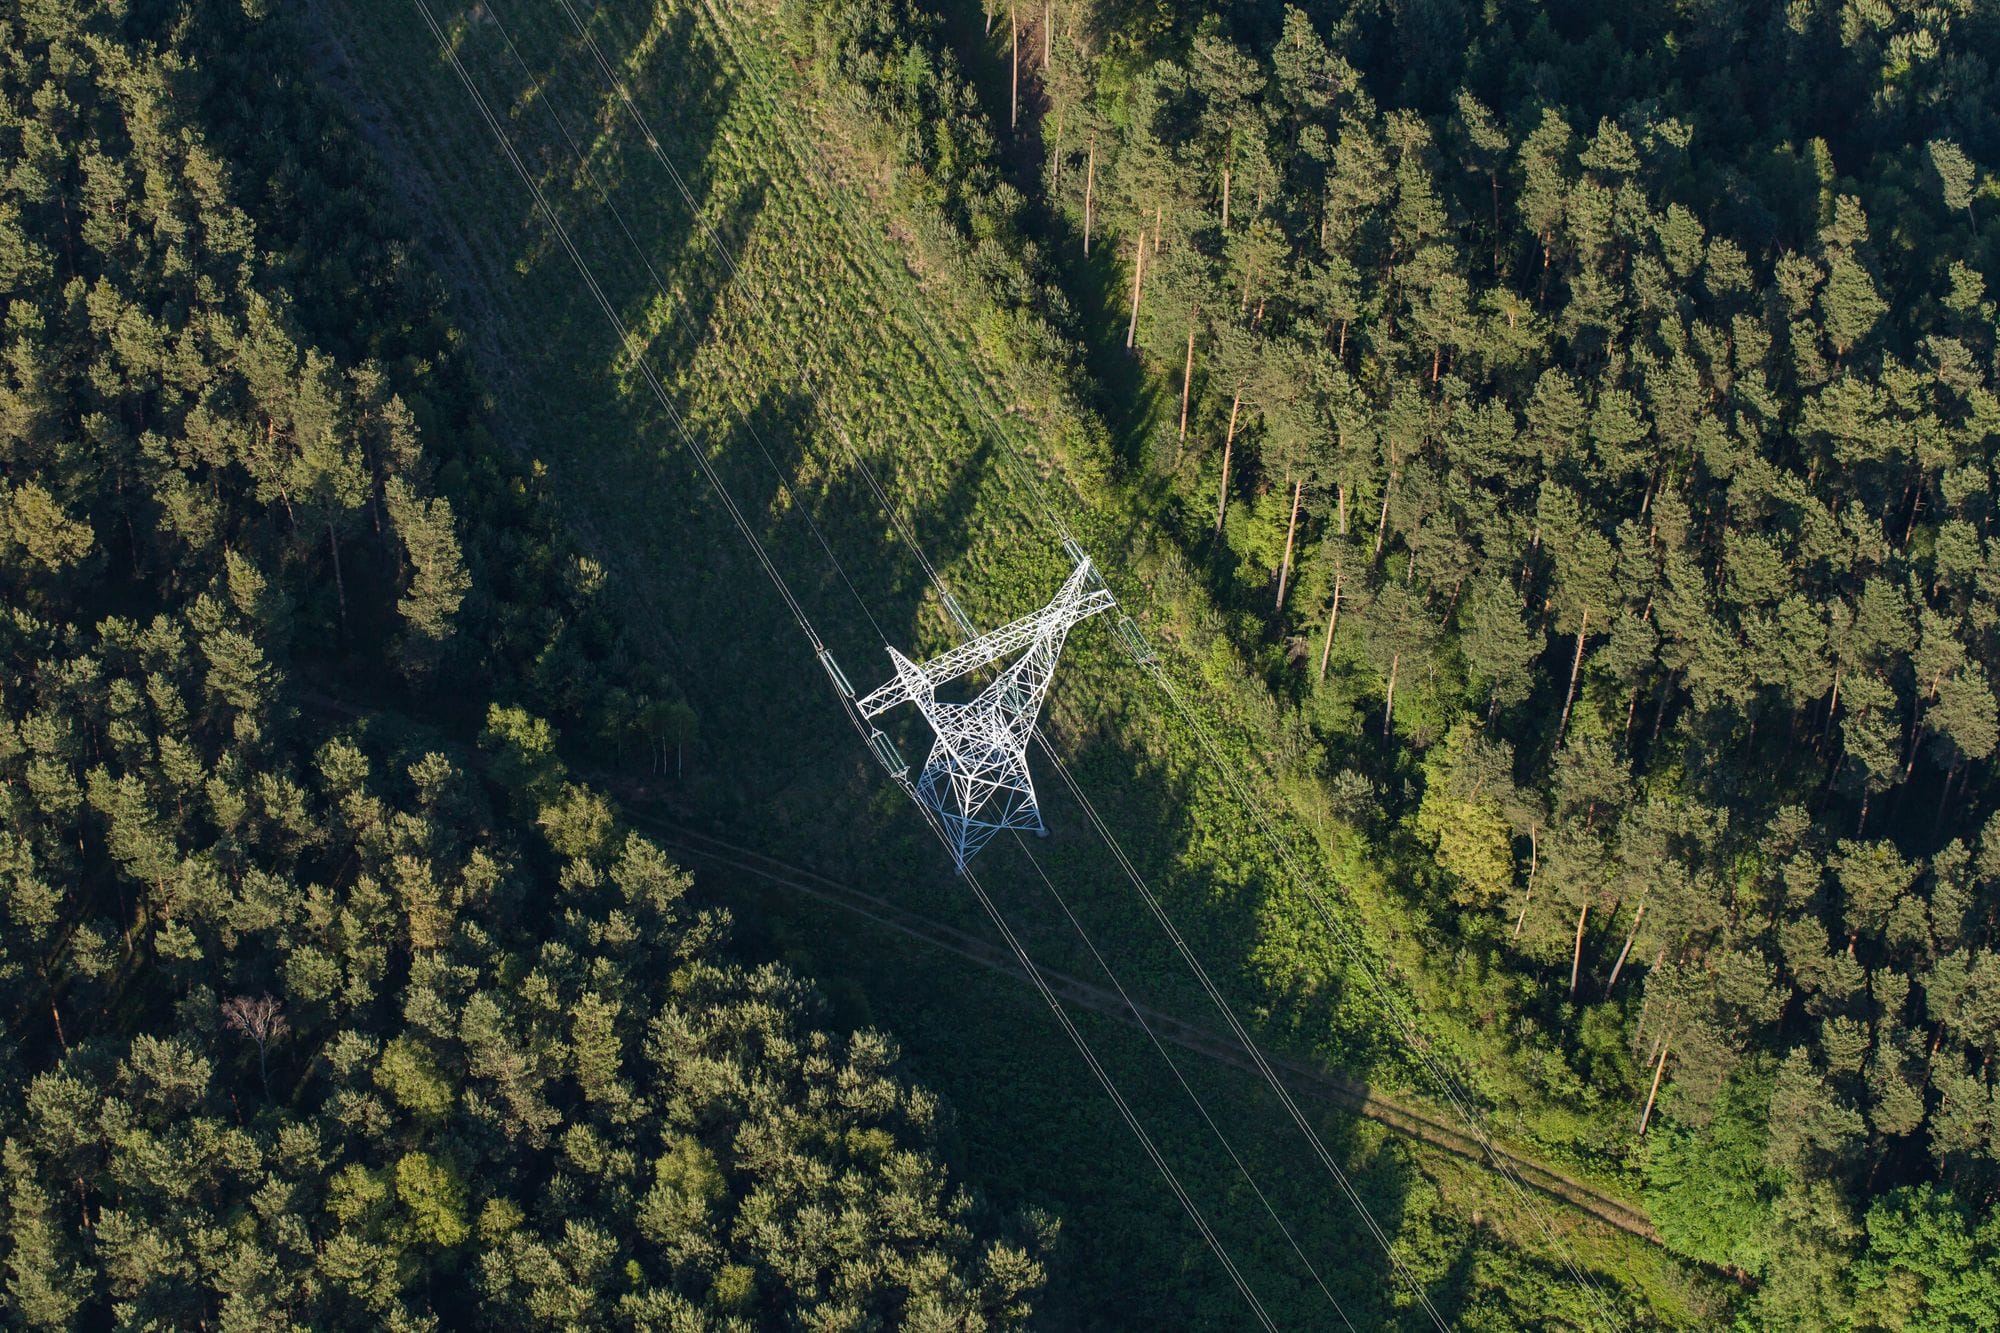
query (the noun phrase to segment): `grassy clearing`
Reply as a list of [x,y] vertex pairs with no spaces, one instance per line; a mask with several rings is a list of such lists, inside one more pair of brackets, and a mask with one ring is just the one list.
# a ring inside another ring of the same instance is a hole
[[[975,620],[993,624],[1042,599],[1065,565],[997,434],[1090,499],[1065,502],[1096,551],[1142,550],[1147,534],[1101,480],[1109,469],[1085,442],[1045,440],[1033,404],[1013,401],[995,337],[922,277],[859,186],[826,181],[798,151],[806,120],[781,61],[742,24],[681,6],[596,15],[594,35],[625,75],[712,225],[737,255],[750,295],[726,283],[668,180],[607,95],[559,9],[511,2],[444,14],[466,66],[531,163],[623,315],[851,678],[867,689],[886,665],[863,604],[893,643],[926,652],[950,642],[950,623],[837,441],[837,429],[860,448]],[[628,365],[407,0],[326,0],[321,17],[348,59],[343,77],[381,117],[375,128],[432,252],[457,288],[506,433],[545,466],[541,494],[589,541],[642,641],[668,664],[702,715],[679,804],[763,845],[969,930],[983,926],[929,837],[842,726],[809,652]],[[959,1107],[963,1159],[999,1204],[1045,1206],[1064,1217],[1067,1237],[1049,1312],[1065,1322],[1239,1325],[1243,1314],[1225,1280],[1031,996],[793,899],[716,878],[756,946],[793,959],[826,984],[845,1018],[883,1023],[904,1040],[913,1072]],[[1277,1045],[1395,1085],[1409,1076],[1321,930],[1257,852],[1256,832],[1101,626],[1073,638],[1053,710],[1053,731],[1085,785],[1232,1000]],[[1449,1309],[1491,1304],[1526,1272],[1540,1289],[1513,1293],[1531,1323],[1555,1285],[1539,1236],[1487,1177],[1388,1140],[1379,1128],[1326,1113],[1323,1133],[1362,1181],[1401,1252]],[[1368,1243],[1266,1094],[1238,1075],[1182,1063],[1323,1275],[1357,1320],[1402,1318]],[[1280,1319],[1321,1323],[1329,1313],[1297,1261],[1143,1039],[1108,1023],[1082,1020]],[[1054,835],[1034,850],[1128,987],[1157,1007],[1201,1018],[1200,998],[1056,782],[1043,780]],[[1016,850],[996,844],[981,869],[1031,949],[1050,964],[1088,976],[1094,968]],[[1657,1319],[1688,1319],[1702,1307],[1699,1288],[1640,1244],[1561,1218],[1587,1265],[1626,1274]],[[1254,727],[1233,660],[1215,655],[1174,665],[1237,750]],[[1191,638],[1186,581],[1149,564],[1162,639]],[[1337,882],[1364,897],[1356,920],[1380,943],[1393,917],[1367,900],[1386,891],[1348,858]],[[588,178],[569,163],[562,129],[588,152]],[[831,567],[821,536],[853,582],[856,598]],[[597,191],[610,191],[636,248]],[[913,759],[924,738],[900,735]]]

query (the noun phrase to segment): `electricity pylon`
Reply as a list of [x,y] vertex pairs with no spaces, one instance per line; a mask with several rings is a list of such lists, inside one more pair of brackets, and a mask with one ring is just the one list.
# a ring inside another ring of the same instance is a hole
[[[1044,831],[1025,753],[1068,630],[1082,620],[1116,605],[1084,557],[1052,600],[1041,609],[917,666],[894,648],[888,649],[897,677],[859,701],[857,708],[869,720],[903,702],[915,702],[935,733],[934,745],[915,786],[918,796],[941,820],[960,870],[989,838],[1006,829]],[[974,698],[964,703],[942,703],[934,697],[937,687],[1023,649],[1027,650]]]

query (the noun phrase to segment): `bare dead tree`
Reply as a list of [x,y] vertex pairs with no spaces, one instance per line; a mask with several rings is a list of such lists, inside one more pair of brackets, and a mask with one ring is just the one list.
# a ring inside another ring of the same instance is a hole
[[289,1032],[289,1025],[277,1000],[268,993],[258,998],[240,994],[223,1002],[222,1013],[226,1027],[255,1042],[258,1051],[260,1077],[268,1103],[270,1099],[267,1059],[269,1044]]

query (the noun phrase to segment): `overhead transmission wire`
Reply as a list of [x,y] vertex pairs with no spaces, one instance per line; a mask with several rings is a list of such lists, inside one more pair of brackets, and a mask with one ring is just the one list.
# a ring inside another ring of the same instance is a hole
[[[1264,1329],[1275,1331],[1277,1327],[1214,1230],[1165,1159],[1068,1012],[1062,1006],[991,897],[968,865],[961,872],[1012,952],[1017,964],[1036,980],[1038,990],[1127,1124],[1201,1233]],[[919,801],[919,806],[941,842],[949,849],[950,840],[933,813]]]
[[1619,1324],[1596,1280],[1580,1268],[1568,1243],[1555,1232],[1545,1210],[1535,1205],[1509,1159],[1494,1147],[1470,1101],[1471,1093],[1431,1052],[1362,949],[1309,884],[1308,873],[1263,808],[1227,766],[1212,735],[1177,690],[1163,668],[1155,667],[1152,673],[1201,742],[1210,762],[1223,774],[1242,805],[1249,810],[1298,887],[1362,973],[1405,1044],[1411,1050],[1463,1122],[1496,1171],[1507,1181],[1523,1210],[1533,1217],[1556,1250],[1568,1272],[1610,1328]]
[[[1209,997],[1223,1015],[1230,1029],[1312,1147],[1315,1156],[1330,1173],[1343,1193],[1360,1214],[1364,1225],[1435,1326],[1442,1329],[1447,1326],[1420,1283],[1395,1253],[1391,1242],[1359,1194],[1259,1049],[1190,949],[1122,848],[1065,768],[1062,775],[1087,812],[1094,826],[1136,887],[1152,913],[1198,979]],[[761,299],[744,279],[734,257],[706,220],[680,172],[664,151],[657,136],[622,81],[612,69],[599,46],[569,0],[558,0],[578,35],[590,52],[596,66],[606,85],[619,100],[640,131],[654,157],[668,174],[681,198],[735,284],[752,301],[761,305]],[[974,631],[957,610],[958,604],[915,536],[905,524],[866,464],[842,432],[841,438],[857,468],[868,478],[869,486],[891,521],[942,596],[946,606],[957,614],[965,631],[971,635]],[[1249,1175],[1235,1151],[1186,1081],[1181,1078],[1181,1084],[1204,1117],[1222,1140],[1223,1145],[1267,1210],[1329,1300],[1333,1298],[1282,1222],[1271,1209],[1267,1198]],[[1091,952],[1123,996],[1123,987],[1032,854],[1022,842],[1021,849]],[[1068,529],[1033,479],[1031,471],[1000,432],[1017,464],[1028,474],[1030,493],[1036,497],[1066,543],[1075,544]],[[816,408],[830,424],[834,422],[808,378],[807,387]],[[1141,1015],[1138,1019],[1150,1038],[1153,1034]],[[1181,1074],[1168,1056],[1168,1063],[1178,1080]],[[1043,748],[1055,759],[1054,750],[1043,740]],[[606,196],[606,204],[616,213],[616,208]],[[828,556],[837,560],[828,549]],[[629,240],[632,234],[625,228]]]
[[[1185,722],[1201,740],[1210,761],[1225,774],[1238,801],[1262,827],[1297,886],[1354,964],[1360,967],[1385,1010],[1392,1016],[1401,1036],[1485,1154],[1492,1168],[1505,1180],[1522,1209],[1532,1217],[1559,1254],[1565,1270],[1595,1305],[1609,1327],[1617,1325],[1597,1281],[1580,1267],[1568,1242],[1556,1233],[1545,1210],[1535,1202],[1509,1160],[1494,1148],[1473,1106],[1472,1094],[1454,1074],[1437,1061],[1415,1034],[1412,1025],[1369,962],[1361,946],[1331,912],[1253,794],[1233,777],[1207,729],[1174,687],[1161,664],[1146,662],[1135,645],[1129,649],[1138,665],[1159,684]],[[1008,432],[994,423],[994,432],[1064,547],[1081,549],[1069,527],[1049,501],[1032,466],[1019,451]],[[837,182],[838,175],[817,144],[808,141],[801,150],[795,138],[788,140],[796,152],[816,158],[826,179]],[[612,78],[621,97],[643,123],[621,83]],[[647,130],[648,143],[665,162],[655,137]],[[974,394],[980,410],[991,417],[993,409]],[[912,537],[905,535],[921,561],[925,558]],[[559,0],[568,11],[571,0]],[[595,42],[584,34],[595,52]]]
[[[644,267],[654,287],[669,307],[676,305],[667,286],[606,189],[591,169],[588,156],[570,133],[553,98],[521,54],[509,32],[489,6],[486,13],[519,68],[529,80],[538,100],[575,160],[583,176],[611,214],[635,256]],[[850,578],[806,504],[802,502],[794,504],[840,579],[879,638],[886,642],[887,636]],[[793,490],[749,412],[740,415],[745,427],[784,493]]]
[[[1343,1323],[1347,1323],[1346,1316],[1291,1233],[1277,1214],[1226,1136],[1152,1031],[1143,1014],[1124,992],[1124,988],[1096,948],[1046,875],[1042,874],[1043,880],[1086,945],[1097,959],[1137,1018],[1142,1029],[1167,1061],[1169,1068],[1204,1120],[1215,1133],[1223,1148],[1258,1198],[1316,1284],[1338,1313]],[[546,86],[524,59],[518,47],[499,18],[489,10],[488,17],[500,34],[515,62],[529,81],[536,99],[547,109],[551,123],[555,126],[585,177],[592,185],[607,209],[613,214],[620,230],[641,261],[663,299],[671,301],[671,296],[657,271],[609,194],[591,171],[585,155],[562,121],[560,109]],[[820,538],[820,545],[842,580],[886,643],[886,635],[881,635],[881,629],[836,555],[815,524],[813,533]],[[899,516],[888,504],[887,498],[877,487],[876,492],[893,522],[904,535],[940,592],[948,595],[948,590],[921,548],[903,527]],[[730,278],[749,296],[749,291],[727,250],[710,231],[708,236],[718,252],[727,262]],[[765,449],[764,454],[781,486],[786,484],[786,479],[769,450]],[[682,184],[682,195],[699,221],[700,214],[693,207],[693,200]],[[824,409],[814,393],[814,404],[824,415]],[[599,70],[607,70],[600,53]],[[1030,860],[1040,875],[1041,869],[1030,855]],[[662,160],[672,169],[671,162],[662,156]],[[676,184],[681,184],[676,172]],[[655,151],[659,151],[655,140]]]
[[[771,313],[753,287],[744,279],[733,255],[712,227],[676,166],[664,151],[656,134],[609,63],[570,0],[557,0],[589,52],[601,76],[638,127],[651,152],[668,175],[694,223],[725,268],[733,285],[769,319]],[[943,591],[942,580],[874,474],[832,414],[827,412],[814,382],[811,361],[801,357],[802,382],[817,414],[826,421],[900,536],[915,553],[929,580]],[[955,600],[946,595],[945,607],[966,634],[976,637],[976,631]]]
[[[681,439],[816,652],[824,652],[824,643],[763,545],[723,485],[620,316],[604,294],[591,269],[464,66],[447,33],[424,0],[412,1],[508,160],[525,185],[628,354],[669,417]],[[965,876],[989,917],[1117,1110],[1250,1307],[1260,1326],[1275,1333],[1277,1327],[1194,1199],[1164,1156],[1010,927],[983,886],[968,870]],[[949,847],[949,837],[917,796],[905,772],[896,779],[943,844]],[[845,714],[866,741],[867,729],[850,696],[835,688]]]
[[[1225,1022],[1233,1038],[1242,1047],[1324,1167],[1361,1218],[1364,1227],[1382,1249],[1396,1275],[1408,1286],[1420,1308],[1440,1331],[1448,1327],[1419,1280],[1404,1263],[1347,1174],[1325,1144],[1175,924],[1049,740],[1037,730],[1034,738],[1060,774],[1063,782],[1150,911]],[[1020,848],[1046,884],[1048,877],[1024,841]]]
[[1101,954],[1076,915],[1016,830],[1012,836],[1018,847],[1111,983],[1118,996],[1216,1135],[1222,1142],[1230,1157],[1315,1284],[1333,1307],[1342,1324],[1352,1332],[1354,1326],[1302,1248],[1224,1135],[1149,1022],[1142,1007],[1128,994],[1109,963]]
[[[668,174],[710,245],[746,296],[754,292],[742,278],[736,261],[704,217],[678,169],[664,151],[657,136],[624,83],[613,70],[570,0],[557,0],[589,50],[607,86],[617,96],[647,142],[650,151]],[[830,414],[825,414],[859,470],[931,580],[946,598],[946,604],[967,634],[976,638],[976,630],[962,614],[912,532],[908,529],[860,455]],[[1066,523],[1046,499],[1027,464],[1001,432],[1006,455],[1025,472],[1031,497],[1040,505],[1065,542],[1074,543]],[[805,366],[808,390],[817,408],[822,406],[810,382],[810,363]]]
[[463,65],[448,36],[424,0],[413,1],[508,160],[529,189],[535,204],[547,219],[556,238],[581,275],[592,298],[618,334],[620,345],[662,406],[687,449],[740,533],[751,546],[754,556],[816,652],[825,646],[801,605],[716,474],[704,451],[696,444],[683,419],[621,317],[612,306],[561,221]]

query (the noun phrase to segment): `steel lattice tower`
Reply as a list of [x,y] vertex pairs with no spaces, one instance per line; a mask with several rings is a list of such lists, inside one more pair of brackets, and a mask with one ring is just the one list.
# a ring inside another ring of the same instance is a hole
[[[1075,624],[1116,604],[1085,557],[1047,606],[917,666],[894,648],[888,649],[897,677],[858,702],[862,717],[872,719],[900,703],[915,702],[935,733],[934,745],[915,786],[919,797],[939,818],[949,838],[960,870],[992,835],[1007,829],[1044,831],[1025,753],[1067,632]],[[936,688],[1022,649],[1027,650],[974,698],[964,703],[938,702]]]

